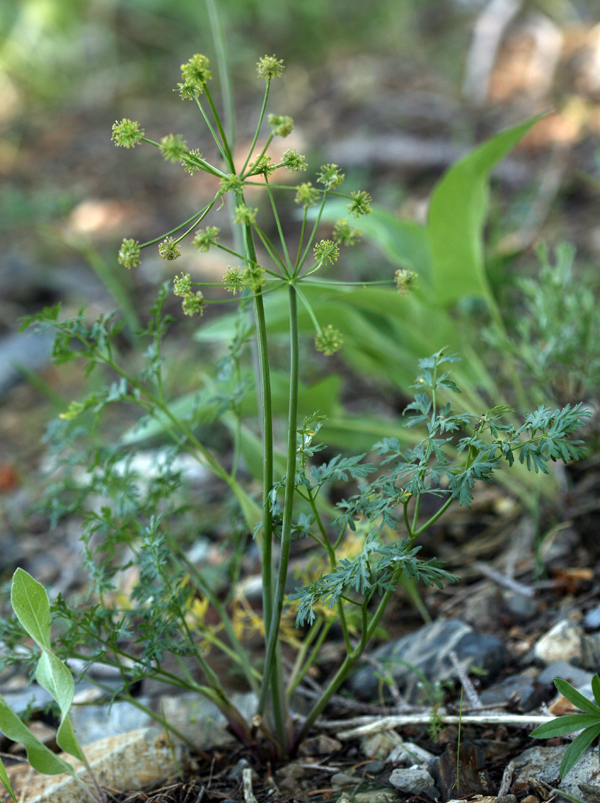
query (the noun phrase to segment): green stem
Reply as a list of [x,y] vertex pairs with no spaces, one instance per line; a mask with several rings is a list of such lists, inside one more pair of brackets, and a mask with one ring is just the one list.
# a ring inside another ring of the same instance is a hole
[[209,205],[203,207],[203,209],[196,213],[177,227],[170,231],[152,240],[146,242],[140,245],[141,249],[154,244],[163,240],[164,238],[173,234],[180,230],[197,218],[199,223],[202,218],[209,210],[214,202],[214,201]]
[[288,687],[288,696],[290,696],[316,661],[320,653],[321,648],[333,624],[333,621],[331,621],[323,627],[308,659],[300,671],[291,678]]
[[235,173],[235,167],[233,158],[227,138],[218,113],[207,85],[205,87],[205,93],[218,128],[225,153],[225,160],[232,174]]
[[236,123],[235,106],[233,92],[223,29],[217,7],[214,0],[206,0],[213,40],[216,49],[219,78],[225,112],[225,122],[227,129],[227,140],[234,151]]
[[308,241],[302,256],[298,263],[297,267],[294,273],[294,277],[298,275],[303,266],[317,231],[327,198],[328,192],[324,191],[320,207]]
[[[279,625],[283,609],[292,535],[293,512],[296,470],[296,440],[299,375],[299,338],[297,312],[297,296],[295,287],[291,284],[288,289],[289,297],[290,331],[290,383],[286,477],[280,556],[273,615],[270,630],[267,641],[263,680],[258,706],[258,714],[263,715],[268,698],[269,684],[275,659],[276,648],[279,640]],[[278,737],[285,740],[285,733],[278,733]],[[273,697],[280,690],[273,689]]]
[[267,235],[255,224],[254,228],[259,236],[263,244],[273,260],[275,262],[280,266],[285,276],[289,276],[286,265],[282,258],[279,255]]
[[242,176],[245,172],[255,147],[260,131],[266,109],[269,93],[271,79],[268,79],[265,88],[265,92],[257,126],[255,132],[253,140],[249,150],[241,172]]
[[274,217],[278,231],[285,259],[288,269],[288,274],[292,274],[292,268],[286,243],[278,213],[273,197],[271,188],[268,182],[268,178],[265,174],[265,183],[270,201]]

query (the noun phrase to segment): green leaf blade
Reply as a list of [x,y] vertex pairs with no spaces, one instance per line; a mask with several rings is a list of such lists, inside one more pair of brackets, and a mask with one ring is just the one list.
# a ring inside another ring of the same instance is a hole
[[552,720],[537,727],[530,735],[533,738],[549,738],[562,735],[600,724],[600,716],[588,714],[573,714],[575,715],[560,716]]
[[17,799],[12,788],[6,769],[2,761],[0,759],[0,781],[4,786],[6,790],[10,795],[14,803],[17,803]]
[[43,649],[50,649],[50,608],[48,596],[45,588],[21,568],[17,568],[13,576],[11,591],[11,603],[17,617],[31,638]]
[[598,725],[587,728],[580,734],[575,739],[569,746],[564,755],[559,770],[561,778],[565,777],[579,760],[585,751],[600,733],[600,723],[596,724]]
[[554,682],[556,688],[564,697],[583,711],[596,716],[600,719],[600,707],[596,705],[589,700],[566,681],[557,677]]
[[29,763],[37,771],[47,775],[56,775],[64,773],[74,774],[72,766],[51,751],[35,737],[8,705],[0,695],[0,729],[7,738],[24,745]]

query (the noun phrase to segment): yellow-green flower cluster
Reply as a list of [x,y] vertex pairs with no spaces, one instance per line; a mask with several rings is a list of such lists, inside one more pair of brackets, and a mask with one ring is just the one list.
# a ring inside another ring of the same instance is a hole
[[298,152],[296,149],[288,149],[283,154],[282,161],[286,168],[290,172],[299,172],[307,170],[307,164],[306,157]]
[[333,237],[336,242],[344,244],[346,246],[353,246],[360,240],[362,233],[359,229],[350,226],[347,220],[343,219],[336,222],[333,232]]
[[203,156],[199,149],[191,149],[184,156],[181,163],[185,171],[192,175],[197,171],[204,169],[198,164],[199,160],[203,161]]
[[331,240],[322,240],[314,246],[314,257],[315,261],[325,264],[333,264],[339,257],[339,248],[338,244]]
[[236,174],[232,173],[220,181],[222,193],[226,193],[230,191],[236,192],[243,189],[243,180]]
[[241,291],[245,285],[243,275],[243,271],[236,267],[228,266],[223,276],[222,280],[226,290],[234,295]]
[[204,310],[205,302],[204,297],[201,291],[193,292],[191,278],[189,274],[183,274],[179,277],[175,276],[174,283],[174,294],[183,299],[182,304],[183,314],[191,316],[198,314],[202,315]]
[[290,116],[285,116],[273,114],[269,114],[267,119],[268,123],[272,130],[274,135],[282,137],[286,137],[293,131],[293,118]]
[[266,284],[266,272],[262,267],[255,263],[248,266],[244,269],[241,276],[243,285],[251,289],[255,293],[259,293],[264,285]]
[[362,191],[354,191],[350,193],[353,200],[348,206],[348,213],[353,214],[355,218],[365,215],[369,215],[371,212],[371,203],[372,199],[368,192]]
[[175,261],[181,254],[176,241],[175,242],[171,236],[167,236],[158,246],[159,253],[162,258],[168,261]]
[[258,210],[257,208],[251,208],[241,203],[240,205],[236,206],[234,216],[234,223],[239,225],[252,224],[254,223]]
[[296,190],[295,203],[302,204],[306,207],[317,205],[320,195],[320,191],[313,187],[312,182],[306,182],[299,185]]
[[264,154],[260,156],[249,165],[247,175],[254,175],[261,174],[268,177],[275,171],[276,167],[272,163],[272,158]]
[[417,288],[416,281],[418,277],[417,273],[409,269],[400,269],[395,272],[395,281],[397,290],[400,295],[410,295],[413,290]]
[[140,126],[138,122],[125,118],[120,121],[116,121],[113,125],[111,138],[117,146],[128,148],[134,147],[145,137],[145,132]]
[[139,242],[132,239],[124,239],[121,245],[118,255],[118,262],[126,268],[130,269],[140,264],[140,246]]
[[201,229],[197,231],[191,244],[200,251],[205,253],[209,251],[210,247],[214,246],[217,244],[219,237],[220,229],[215,226],[209,226],[205,229]]
[[161,139],[159,147],[166,161],[174,163],[181,162],[188,153],[187,144],[180,135],[169,134]]
[[212,76],[209,69],[210,64],[209,59],[200,54],[196,54],[185,64],[181,65],[181,70],[183,82],[177,85],[182,99],[186,99],[193,100],[204,91],[208,80],[210,80]]
[[284,61],[277,59],[275,55],[272,56],[263,56],[257,63],[257,73],[259,77],[271,80],[272,78],[281,76],[284,68]]
[[345,175],[341,173],[339,167],[334,164],[326,164],[321,167],[317,176],[317,181],[325,186],[326,190],[332,190],[339,186],[343,182]]
[[327,356],[331,356],[335,353],[341,350],[343,343],[343,337],[340,331],[336,329],[331,325],[328,325],[317,334],[315,338],[315,349]]

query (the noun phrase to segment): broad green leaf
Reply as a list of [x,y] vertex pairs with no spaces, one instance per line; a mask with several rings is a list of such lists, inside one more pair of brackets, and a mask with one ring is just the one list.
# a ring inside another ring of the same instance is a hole
[[13,576],[11,591],[11,604],[20,622],[31,638],[43,649],[50,649],[50,609],[48,596],[45,588],[21,568],[17,568]]
[[531,732],[530,736],[534,738],[550,738],[556,736],[562,735],[600,724],[600,715],[582,714],[572,714],[574,715],[561,716],[557,717],[553,720],[539,726]]
[[43,774],[54,775],[65,773],[74,774],[72,766],[51,751],[35,737],[8,705],[0,695],[0,729],[6,737],[25,746],[28,760],[32,767]]
[[591,683],[592,689],[595,699],[600,707],[600,679],[598,675],[599,674],[595,674],[592,679]]
[[590,746],[592,742],[600,733],[600,723],[596,724],[598,725],[587,728],[573,740],[565,752],[560,765],[559,771],[561,779],[565,777],[581,757],[585,750]]
[[56,740],[61,749],[81,760],[84,759],[82,751],[73,729],[69,713],[74,693],[74,682],[70,670],[58,657],[48,650],[43,650],[36,671],[36,679],[40,685],[48,691],[59,705],[62,717],[57,733]]
[[6,790],[10,795],[14,802],[17,803],[17,799],[12,788],[6,769],[2,761],[0,759],[0,781],[4,786]]
[[555,678],[554,683],[558,691],[568,700],[582,710],[594,715],[600,718],[600,707],[597,706],[589,700],[566,681],[559,678]]
[[483,229],[488,210],[489,192],[488,179],[492,170],[542,116],[538,115],[525,122],[509,129],[488,140],[450,168],[435,187],[430,201],[427,228],[432,257],[432,281],[437,303],[448,308],[462,297],[480,296],[493,304],[492,297],[485,272],[483,238]]

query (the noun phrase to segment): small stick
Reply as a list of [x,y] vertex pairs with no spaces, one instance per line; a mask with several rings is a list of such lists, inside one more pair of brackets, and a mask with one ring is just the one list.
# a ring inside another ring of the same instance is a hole
[[[525,728],[553,721],[556,717],[536,715],[532,716],[489,713],[488,714],[455,716],[456,715],[439,715],[439,721],[444,724],[458,724],[461,720],[463,725],[498,725],[502,724]],[[431,714],[416,714],[414,715],[396,715],[385,717],[355,728],[337,733],[336,738],[342,741],[353,739],[357,737],[383,732],[399,727],[415,725],[428,725],[431,721]]]
[[252,768],[245,768],[242,773],[243,787],[243,791],[245,803],[258,803],[258,802],[253,792],[252,781]]
[[474,567],[482,574],[498,584],[518,594],[531,598],[535,597],[535,591],[532,587],[519,582],[497,571],[483,562],[475,562]]
[[202,786],[199,792],[195,801],[195,803],[201,803],[205,794],[206,790],[205,786]]
[[499,789],[498,790],[498,797],[504,796],[509,794],[513,776],[515,768],[515,761],[510,761],[508,765],[505,767]]
[[465,692],[473,708],[480,709],[482,706],[481,702],[471,680],[468,676],[455,651],[449,651],[449,657]]

